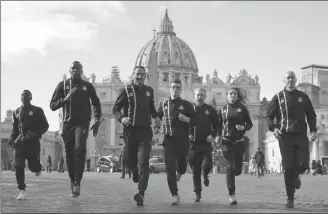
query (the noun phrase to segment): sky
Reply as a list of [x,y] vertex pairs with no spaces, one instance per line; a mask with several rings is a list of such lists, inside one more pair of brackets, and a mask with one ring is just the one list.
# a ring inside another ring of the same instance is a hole
[[100,82],[105,77],[109,75],[111,67],[117,65],[120,69],[122,79],[127,79],[131,73],[137,56],[142,47],[153,37],[152,28],[158,28],[167,8],[177,36],[186,42],[195,55],[200,75],[205,77],[208,72],[211,76],[215,68],[217,69],[219,78],[225,82],[229,72],[234,77],[244,68],[253,78],[257,73],[261,87],[261,96],[270,99],[279,90],[283,88],[282,78],[287,70],[294,70],[301,81],[301,68],[311,64],[328,64],[328,2],[297,1],[293,2],[258,2],[213,2],[172,2],[150,1],[144,2],[84,1],[14,2],[6,1],[1,3],[1,122],[5,118],[7,109],[17,109],[20,105],[20,95],[23,89],[29,89],[33,95],[32,104],[43,108],[50,124],[50,130],[55,131],[60,127],[58,113],[50,110],[49,103],[56,85],[61,81],[64,74],[68,75],[69,66],[75,59],[83,63],[85,76],[89,77],[92,73],[96,73],[96,82]]

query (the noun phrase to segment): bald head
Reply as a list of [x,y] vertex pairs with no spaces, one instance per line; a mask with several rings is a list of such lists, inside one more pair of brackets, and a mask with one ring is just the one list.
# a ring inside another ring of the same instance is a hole
[[293,91],[295,88],[296,90],[296,85],[297,79],[295,73],[293,71],[290,71],[286,72],[284,79],[285,86],[286,90]]
[[72,78],[75,79],[81,79],[81,75],[83,72],[83,68],[82,64],[78,61],[74,61],[70,67],[70,73]]

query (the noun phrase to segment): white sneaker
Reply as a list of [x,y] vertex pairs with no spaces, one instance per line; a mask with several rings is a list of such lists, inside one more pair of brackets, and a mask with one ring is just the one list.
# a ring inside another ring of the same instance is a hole
[[177,172],[176,175],[176,180],[177,182],[180,181],[180,180],[182,176]]
[[25,200],[25,190],[21,190],[17,198],[17,200]]
[[35,176],[38,176],[36,177],[40,176],[42,171],[35,173]]
[[230,195],[229,198],[231,206],[232,205],[236,205],[237,203],[236,196],[234,195]]
[[172,200],[171,205],[179,205],[180,201],[180,197],[177,195],[175,196],[173,196]]

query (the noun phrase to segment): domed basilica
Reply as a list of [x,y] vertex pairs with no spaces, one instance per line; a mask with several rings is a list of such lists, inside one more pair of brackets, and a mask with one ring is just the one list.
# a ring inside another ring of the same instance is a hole
[[[264,136],[265,130],[259,130],[266,127],[259,124],[265,121],[260,120],[261,105],[260,98],[260,87],[257,76],[253,78],[243,69],[234,77],[229,74],[225,82],[218,78],[218,73],[215,69],[210,77],[207,73],[205,80],[200,76],[195,55],[187,43],[178,37],[174,31],[173,23],[169,16],[167,9],[161,22],[157,34],[154,33],[154,37],[145,44],[137,55],[135,65],[141,65],[145,67],[149,75],[146,80],[146,84],[150,85],[154,88],[156,105],[169,97],[169,85],[174,79],[179,78],[183,85],[182,98],[193,101],[193,89],[197,87],[203,87],[207,92],[207,103],[214,105],[218,108],[224,104],[226,100],[226,90],[231,85],[239,86],[244,89],[247,94],[249,106],[254,126],[248,134],[249,142],[247,145],[247,156],[254,153],[258,147],[262,132]],[[112,68],[111,74],[100,82],[96,82],[96,77],[93,73],[91,80],[96,89],[102,104],[103,113],[103,117],[98,136],[94,139],[92,135],[89,135],[88,141],[88,156],[97,154],[102,155],[114,153],[118,155],[121,150],[123,141],[121,138],[124,127],[116,120],[112,114],[112,109],[118,95],[119,91],[124,85],[129,83],[129,80],[125,81],[120,78],[119,68],[116,66]],[[163,134],[154,135],[154,142],[153,151],[162,150],[162,146],[155,146],[162,142]],[[156,54],[152,58],[152,52]]]

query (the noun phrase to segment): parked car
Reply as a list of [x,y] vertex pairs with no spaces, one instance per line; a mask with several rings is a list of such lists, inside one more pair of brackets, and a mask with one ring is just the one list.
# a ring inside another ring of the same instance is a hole
[[152,158],[150,158],[149,163],[149,167],[150,173],[155,173],[164,172],[166,171],[165,160],[164,162],[164,157],[156,156]]
[[121,164],[119,160],[119,157],[112,155],[110,156],[103,156],[99,157],[97,165],[97,169],[96,169],[98,173],[103,172],[120,172],[122,171],[121,166]]

